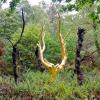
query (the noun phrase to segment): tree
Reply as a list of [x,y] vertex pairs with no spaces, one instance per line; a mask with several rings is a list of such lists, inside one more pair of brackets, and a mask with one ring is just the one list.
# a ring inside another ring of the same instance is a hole
[[80,1],[82,0],[76,0],[76,5],[78,10],[82,9],[86,6],[85,10],[86,9],[88,8],[89,10],[90,11],[86,14],[90,17],[88,18],[91,18],[92,22],[92,26],[94,31],[93,34],[94,32],[94,37],[95,45],[97,49],[98,54],[100,55],[100,48],[99,41],[97,37],[98,37],[98,33],[97,35],[96,30],[98,28],[98,24],[100,24],[100,15],[99,17],[100,11],[100,7],[99,0],[86,0]]
[[57,8],[55,4],[51,3],[48,10],[47,11],[48,16],[50,21],[50,30],[52,31],[49,31],[53,34],[57,33],[56,32],[56,20],[55,22],[57,13]]
[[7,38],[11,44],[13,49],[12,53],[13,67],[14,77],[16,84],[17,82],[18,75],[17,70],[17,60],[20,59],[19,56],[19,51],[17,47],[17,46],[21,40],[22,37],[24,32],[25,24],[24,13],[22,8],[22,22],[23,20],[22,30],[19,38],[15,43],[11,43],[13,42],[8,38]]
[[30,23],[33,22],[34,18],[34,12],[33,8],[29,3],[27,0],[22,0],[17,4],[16,9],[17,11],[18,9],[20,13],[20,9],[22,9],[23,7],[24,10],[26,23]]
[[[74,4],[70,4],[70,2],[73,0],[68,0],[67,4],[68,2],[68,4],[64,6],[70,11],[74,10],[78,11],[78,15],[81,15],[81,17],[85,17],[83,19],[85,24],[85,22],[88,24],[92,26],[93,30],[94,37],[94,41],[99,57],[100,55],[100,45],[99,41],[98,36],[99,35],[97,30],[99,30],[100,18],[100,5],[99,0],[76,0]],[[85,19],[87,15],[89,19],[90,20],[86,22],[86,20]],[[61,2],[63,1],[67,2],[65,0],[61,0]],[[60,0],[55,0],[58,1]]]
[[55,65],[53,63],[49,62],[45,59],[43,54],[45,50],[45,44],[44,40],[45,34],[43,31],[44,31],[44,27],[43,26],[40,34],[40,40],[38,45],[39,49],[39,56],[42,64],[45,69],[46,67],[47,71],[48,69],[51,75],[51,78],[54,79],[55,78],[57,73],[63,68],[66,63],[67,58],[65,48],[65,44],[61,34],[60,25],[60,15],[58,15],[58,22],[57,20],[58,24],[57,23],[58,27],[58,34],[57,34],[59,38],[61,47],[61,61],[60,65],[59,63]]
[[14,0],[10,1],[10,8],[12,12],[15,8],[16,8],[17,4],[22,0]]
[[75,70],[77,74],[77,80],[80,86],[81,85],[82,85],[84,80],[83,77],[83,73],[82,73],[80,68],[81,62],[81,57],[80,52],[82,48],[83,44],[82,42],[83,42],[85,31],[84,29],[79,28],[78,30],[78,34],[77,32],[78,37],[76,49],[76,54],[75,65],[75,69],[77,70]]
[[[16,7],[17,5],[20,1],[21,0],[11,0],[9,4],[10,6],[11,11],[13,11]],[[9,0],[0,0],[0,8],[1,8],[3,4],[7,2]]]

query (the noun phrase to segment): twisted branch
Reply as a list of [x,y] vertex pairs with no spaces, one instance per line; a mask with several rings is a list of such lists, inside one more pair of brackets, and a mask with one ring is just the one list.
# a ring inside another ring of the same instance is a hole
[[61,59],[62,59],[60,64],[58,64],[54,65],[54,64],[46,60],[43,55],[44,52],[46,47],[45,48],[44,36],[45,38],[44,28],[43,26],[40,34],[40,40],[38,44],[39,49],[39,53],[40,59],[42,63],[46,69],[52,70],[53,67],[55,70],[56,71],[58,71],[62,69],[66,63],[67,58],[66,53],[64,39],[62,37],[60,27],[60,16],[58,13],[58,34],[61,46]]

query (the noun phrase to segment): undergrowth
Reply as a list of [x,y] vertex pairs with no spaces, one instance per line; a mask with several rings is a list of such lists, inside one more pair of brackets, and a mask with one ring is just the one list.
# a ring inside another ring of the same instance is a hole
[[[42,73],[38,71],[39,72],[34,72],[30,71],[26,72],[23,77],[23,81],[18,83],[17,86],[15,83],[13,79],[14,78],[10,78],[8,77],[4,78],[0,77],[0,84],[6,84],[4,83],[8,84],[14,88],[17,93],[22,92],[28,92],[34,95],[36,95],[41,96],[45,94],[50,95],[56,99],[59,100],[61,99],[66,100],[66,99],[70,100],[70,99],[78,100],[78,98],[83,98],[88,97],[89,94],[95,91],[100,91],[100,76],[95,74],[95,71],[85,72],[84,73],[84,78],[85,80],[84,85],[80,86],[77,83],[76,75],[74,74],[73,70],[65,70],[61,72],[60,72],[55,80],[53,81],[50,80],[50,75],[46,72]],[[67,98],[71,98],[69,99]]]

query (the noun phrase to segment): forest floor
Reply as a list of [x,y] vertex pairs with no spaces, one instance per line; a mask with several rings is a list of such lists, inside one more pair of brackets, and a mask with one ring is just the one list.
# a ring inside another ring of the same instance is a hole
[[91,70],[87,70],[83,71],[84,73],[84,81],[85,81],[83,85],[81,86],[80,87],[77,83],[77,77],[72,69],[66,69],[64,70],[58,74],[57,78],[53,81],[50,80],[50,75],[46,72],[42,73],[38,71],[36,72],[29,71],[24,74],[23,78],[19,79],[19,83],[15,84],[14,80],[12,76],[4,76],[0,77],[0,100],[100,100],[100,71],[96,69]]

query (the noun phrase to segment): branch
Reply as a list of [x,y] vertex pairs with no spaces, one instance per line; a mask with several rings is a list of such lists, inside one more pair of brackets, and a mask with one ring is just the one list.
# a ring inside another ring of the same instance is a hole
[[65,45],[63,37],[62,39],[61,30],[60,31],[61,27],[60,25],[61,25],[60,19],[60,15],[58,13],[58,35],[60,40],[61,48],[61,57],[62,59],[61,64],[58,65],[58,68],[62,69],[63,67],[66,63],[67,58],[66,54]]
[[16,45],[19,43],[23,35],[25,27],[25,23],[24,14],[23,7],[22,9],[22,23],[23,23],[22,27],[22,31],[19,39],[15,44]]
[[8,38],[4,38],[6,39],[11,43],[12,47],[14,46],[12,41]]
[[42,29],[40,35],[40,42],[43,52],[45,51],[45,44],[44,40],[45,34],[43,31],[44,31],[44,26],[42,26]]
[[84,56],[81,60],[81,62],[85,60],[85,58],[89,57],[95,53],[96,52],[98,51],[96,50],[92,52],[88,55]]
[[53,66],[55,64],[53,64],[49,62],[44,58],[43,54],[45,50],[45,42],[44,41],[45,33],[43,32],[44,28],[43,26],[40,34],[40,40],[38,45],[39,49],[39,53],[40,59],[42,63],[44,66],[45,67],[48,69],[48,68]]

